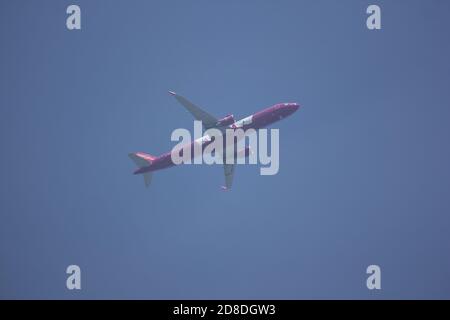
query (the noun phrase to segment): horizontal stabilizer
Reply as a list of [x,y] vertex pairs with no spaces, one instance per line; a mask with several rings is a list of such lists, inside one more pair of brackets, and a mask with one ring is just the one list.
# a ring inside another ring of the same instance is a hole
[[[135,153],[130,153],[129,156],[133,161],[139,168],[144,168],[150,166],[152,162],[152,161],[157,158],[153,156],[142,152],[139,152]],[[145,186],[147,187],[151,184],[152,176],[152,172],[144,172],[143,174]]]
[[151,184],[152,176],[152,172],[148,172],[143,174],[144,178],[144,182],[146,187],[147,187]]

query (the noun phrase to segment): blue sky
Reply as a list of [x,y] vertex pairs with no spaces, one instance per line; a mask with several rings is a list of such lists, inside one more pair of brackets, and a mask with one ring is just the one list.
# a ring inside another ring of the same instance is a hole
[[[175,298],[255,298],[296,299],[305,298],[450,298],[450,188],[449,111],[450,51],[448,19],[449,2],[440,1],[95,1],[2,1],[0,5],[0,131],[0,298]],[[158,155],[171,149],[170,133],[177,127],[192,128],[192,118],[166,91],[177,91],[219,118],[232,112],[238,119],[279,102],[298,101],[303,109],[273,127],[280,129],[280,172],[274,176],[260,176],[257,166],[238,166],[232,192],[221,192],[223,168],[212,166],[185,166],[155,173],[150,190],[144,187],[142,179],[131,174],[134,167],[126,154],[136,150]],[[77,3],[82,9],[82,31],[68,31],[65,25],[67,5]],[[65,270],[72,263],[82,267],[82,291],[67,291]],[[382,30],[370,32],[365,25],[367,5],[379,4],[382,11]],[[370,292],[366,287],[366,268],[373,263],[382,267],[382,290]]]

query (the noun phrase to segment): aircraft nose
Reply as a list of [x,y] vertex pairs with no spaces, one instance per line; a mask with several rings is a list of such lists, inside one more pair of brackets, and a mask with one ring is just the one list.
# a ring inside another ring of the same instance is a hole
[[290,112],[288,113],[293,113],[299,109],[300,105],[297,103],[288,103],[287,105],[286,103],[286,109]]

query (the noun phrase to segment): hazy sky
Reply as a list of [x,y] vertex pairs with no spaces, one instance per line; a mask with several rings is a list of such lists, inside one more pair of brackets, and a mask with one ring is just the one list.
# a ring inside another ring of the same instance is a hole
[[[449,1],[234,1],[103,1],[2,1],[0,5],[0,298],[255,298],[450,298],[450,89]],[[158,155],[171,149],[170,133],[176,128],[193,128],[192,118],[166,91],[175,90],[218,117],[231,113],[240,118],[277,103],[297,101],[303,109],[273,126],[280,129],[280,172],[274,176],[260,176],[258,166],[238,166],[232,192],[222,192],[223,170],[220,166],[182,166],[155,173],[150,189],[145,189],[142,177],[131,175],[135,167],[126,154],[136,150]],[[66,27],[66,7],[73,2],[82,8],[82,30],[69,32]],[[82,291],[66,290],[66,268],[73,263],[82,267]],[[382,267],[382,290],[370,292],[366,286],[366,268],[373,263]],[[366,7],[377,3],[382,9],[382,30],[371,31],[366,28]]]

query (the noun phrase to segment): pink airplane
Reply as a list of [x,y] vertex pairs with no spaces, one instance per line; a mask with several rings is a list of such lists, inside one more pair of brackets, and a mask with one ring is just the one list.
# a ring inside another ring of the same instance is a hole
[[[226,129],[241,129],[246,130],[251,128],[256,130],[265,127],[286,117],[298,110],[300,104],[294,103],[281,103],[262,110],[254,114],[235,122],[233,115],[229,115],[221,119],[217,119],[189,101],[185,98],[173,92],[169,91],[194,117],[196,120],[201,121],[205,130],[212,128],[216,128],[222,131]],[[139,168],[133,174],[143,174],[146,187],[150,185],[152,177],[152,172],[177,165],[172,161],[171,152],[165,153],[159,156],[153,156],[149,154],[140,152],[130,153],[129,156]],[[226,164],[224,161],[225,186],[221,187],[225,190],[230,189],[232,184],[235,164]],[[202,148],[211,143],[211,139],[206,139],[204,135],[200,140],[202,144]],[[249,154],[250,150],[246,147],[245,152],[246,158]],[[192,150],[195,142],[193,140],[190,144]],[[192,161],[195,153],[191,152]]]

